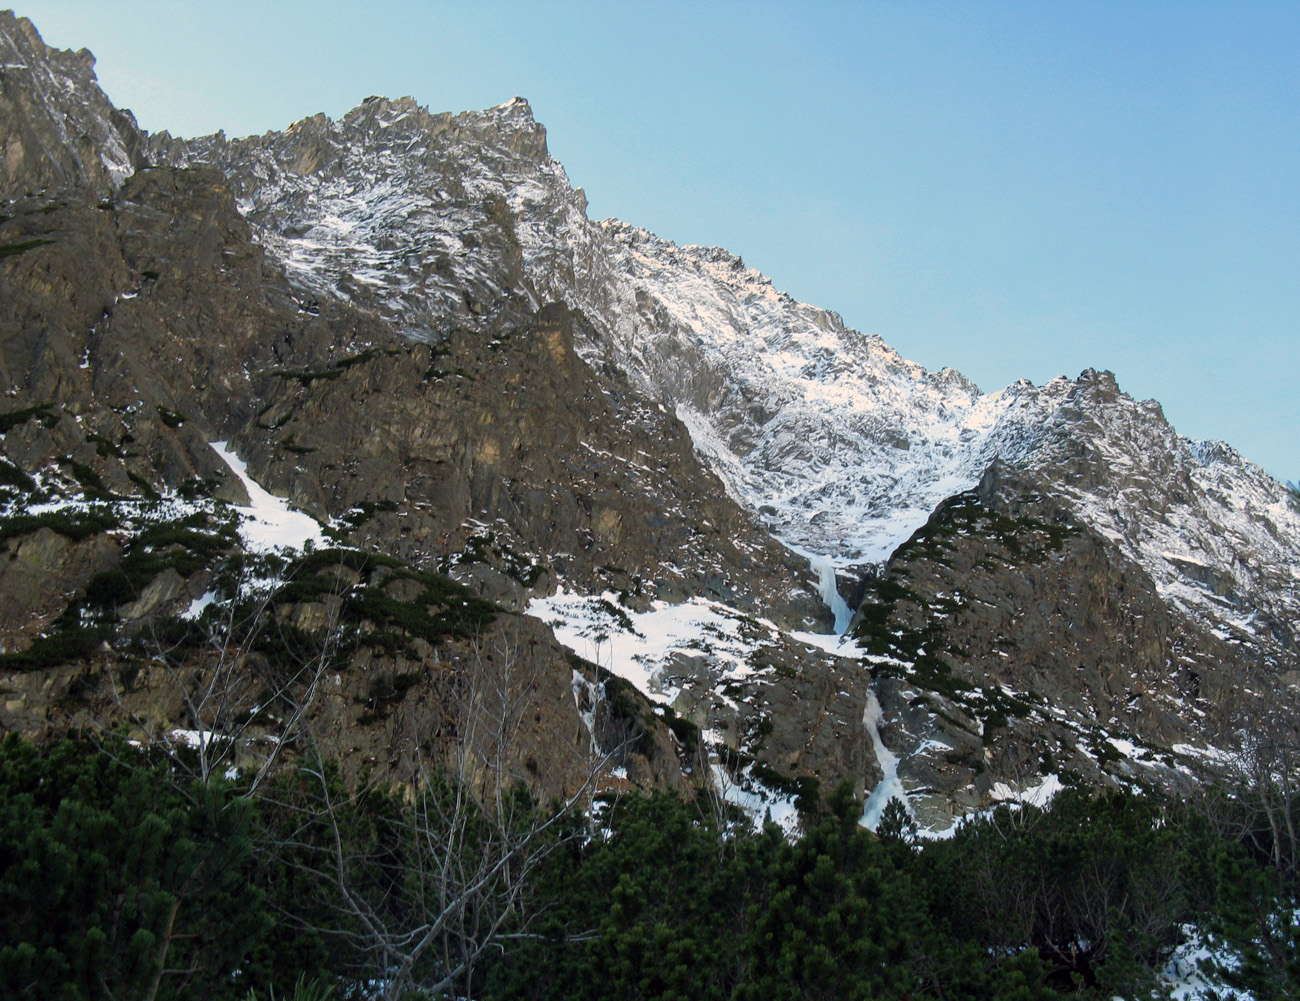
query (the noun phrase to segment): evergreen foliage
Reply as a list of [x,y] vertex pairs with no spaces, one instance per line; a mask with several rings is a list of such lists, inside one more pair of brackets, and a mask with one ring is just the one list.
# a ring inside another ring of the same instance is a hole
[[[859,827],[861,806],[843,786],[804,821],[803,835],[792,839],[770,824],[760,832],[719,802],[637,794],[599,804],[594,818],[551,813],[518,791],[477,799],[447,776],[436,776],[415,796],[366,785],[349,790],[331,769],[292,767],[253,797],[234,780],[193,781],[180,760],[113,742],[32,744],[11,735],[0,746],[0,996],[26,999],[332,997],[390,996],[581,1001],[585,999],[949,999],[1003,1001],[1160,996],[1155,975],[1190,926],[1236,959],[1216,972],[1221,983],[1261,998],[1295,997],[1300,986],[1296,882],[1250,840],[1225,836],[1207,813],[1150,794],[1062,792],[1050,809],[1002,807],[965,825],[948,842],[920,840],[902,803],[890,810],[878,836]],[[464,893],[457,874],[488,890]]]
[[1048,965],[1050,982],[1065,989],[1080,984],[1090,988],[1130,984],[1144,970],[1151,969],[1178,941],[1182,924],[1196,921],[1197,909],[1190,879],[1194,832],[1168,805],[1154,797],[1112,793],[1095,796],[1076,788],[1060,793],[1049,811],[1026,805],[1014,811],[1005,806],[963,828],[950,842],[934,845],[924,853],[931,886],[941,891],[934,901],[957,936],[976,940],[1005,956],[1032,946]]
[[270,922],[252,881],[251,803],[220,786],[178,785],[168,773],[167,761],[151,760],[134,748],[116,742],[106,751],[70,740],[39,748],[10,734],[0,749],[0,992],[6,998],[58,998],[65,1001],[131,997],[144,999],[233,998],[240,994],[235,973],[250,944],[266,932]]

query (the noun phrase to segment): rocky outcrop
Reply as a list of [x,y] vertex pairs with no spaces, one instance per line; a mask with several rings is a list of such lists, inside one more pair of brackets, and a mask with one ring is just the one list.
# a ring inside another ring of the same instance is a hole
[[104,195],[147,162],[146,143],[131,114],[114,108],[96,84],[93,56],[84,48],[76,52],[53,50],[44,45],[31,21],[0,10],[0,121],[5,122],[0,159],[0,197],[22,196],[52,187],[82,189]]
[[[131,643],[109,642],[41,669],[15,668],[13,660],[0,658],[0,724],[31,739],[110,728],[149,742],[185,741],[185,732],[236,742],[239,763],[255,770],[281,739],[301,738],[303,724],[311,729],[312,744],[348,778],[408,785],[429,769],[442,767],[479,785],[494,787],[522,782],[544,796],[566,799],[602,786],[601,769],[608,771],[574,707],[569,658],[538,621],[523,616],[502,615],[473,637],[414,644],[400,652],[362,645],[327,664],[313,659],[280,661],[256,642],[233,662],[206,644],[178,638],[173,618],[159,617]],[[662,731],[674,770],[665,773],[660,750],[658,775],[642,763],[650,759],[636,749],[619,750],[648,787],[684,785],[674,742]],[[311,608],[289,608],[286,614],[302,621],[314,614]],[[303,718],[296,718],[294,700],[309,697]],[[289,685],[290,671],[302,677]]]
[[884,740],[899,758],[898,773],[914,810],[931,826],[947,827],[962,812],[1052,781],[1117,782],[1141,781],[1179,788],[1189,780],[1172,748],[1219,742],[1230,732],[1228,707],[1238,710],[1237,687],[1274,691],[1270,666],[1171,610],[1146,572],[1047,493],[1038,479],[996,464],[973,491],[953,497],[899,549],[855,616],[850,630],[869,650],[885,719]]
[[[319,373],[286,373],[278,378],[247,439],[255,477],[310,510],[338,514],[360,507],[368,514],[357,526],[357,538],[415,561],[442,560],[496,598],[520,602],[527,591],[558,576],[594,590],[635,580],[643,596],[677,598],[701,593],[811,626],[823,614],[814,594],[791,595],[787,579],[799,565],[761,533],[694,458],[682,424],[616,382],[598,379],[572,348],[581,320],[562,306],[547,306],[534,314],[520,313],[482,333],[456,329],[435,346],[396,341]],[[471,569],[477,561],[495,567],[524,588],[499,590],[488,576]]]
[[94,577],[112,568],[120,559],[120,546],[107,534],[96,534],[84,539],[71,538],[47,526],[7,538],[0,549],[0,653],[26,649],[66,608],[73,597],[84,590]]

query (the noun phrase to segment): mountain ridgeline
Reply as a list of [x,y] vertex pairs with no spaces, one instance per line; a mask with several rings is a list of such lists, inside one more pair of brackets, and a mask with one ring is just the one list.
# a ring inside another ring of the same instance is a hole
[[[570,796],[596,759],[600,787],[693,791],[719,783],[734,803],[775,814],[847,779],[873,823],[890,795],[930,831],[1006,798],[1045,796],[1064,785],[1185,788],[1295,717],[1299,691],[1300,514],[1286,488],[1223,444],[1181,438],[1153,402],[1130,399],[1107,371],[984,393],[955,371],[929,372],[824,310],[796,302],[725,250],[675,245],[618,220],[592,221],[522,98],[482,112],[433,114],[409,99],[370,98],[335,122],[320,114],[256,138],[148,136],[98,90],[90,55],[48,49],[27,20],[0,13],[0,452],[5,508],[0,527],[0,728],[39,738],[94,726],[123,726],[135,735],[238,727],[251,761],[284,719],[265,708],[266,679],[328,655],[328,683],[311,689],[313,733],[347,775],[376,774],[398,783],[483,735],[458,713],[489,690],[508,726],[507,773],[547,795]],[[307,553],[256,553],[240,532],[251,494],[211,443],[228,441],[258,485],[321,522],[332,542]]]

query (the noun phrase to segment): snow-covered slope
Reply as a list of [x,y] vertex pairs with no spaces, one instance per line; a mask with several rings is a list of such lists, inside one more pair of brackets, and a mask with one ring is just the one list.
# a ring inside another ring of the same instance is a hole
[[617,220],[588,221],[584,197],[546,150],[544,133],[521,98],[483,112],[432,115],[411,101],[372,98],[336,123],[317,115],[279,134],[229,142],[220,136],[187,142],[162,137],[155,147],[171,163],[214,162],[234,177],[264,242],[305,290],[342,294],[398,322],[411,337],[437,341],[449,323],[472,326],[512,302],[564,301],[590,318],[592,333],[580,350],[596,367],[612,364],[654,399],[674,408],[730,491],[792,548],[846,565],[883,562],[947,496],[972,487],[995,459],[1045,475],[1079,518],[1102,533],[1150,574],[1168,601],[1221,634],[1286,647],[1297,609],[1292,582],[1300,575],[1300,520],[1281,485],[1221,443],[1194,443],[1176,434],[1155,404],[1123,396],[1110,374],[1089,372],[1036,387],[1024,381],[987,395],[951,368],[932,373],[902,358],[878,338],[847,329],[835,313],[796,302],[732,254],[716,248],[681,247]]
[[[441,341],[450,324],[474,327],[513,294],[537,306],[522,269],[519,245],[503,193],[522,189],[570,192],[563,170],[545,154],[544,131],[533,123],[527,104],[518,100],[484,112],[433,115],[407,98],[394,101],[372,97],[335,123],[321,114],[295,123],[281,133],[228,141],[220,134],[195,140],[175,140],[163,133],[152,140],[161,157],[173,164],[211,163],[228,173],[241,196],[240,207],[257,228],[264,245],[307,292],[344,297],[385,317],[414,339]],[[523,175],[522,164],[536,164],[537,180]]]
[[[1227,638],[1283,638],[1295,617],[1294,584],[1300,577],[1300,518],[1285,487],[1223,443],[1191,441],[1175,433],[1155,401],[1138,402],[1122,393],[1110,373],[1087,370],[1076,381],[1061,377],[1037,388],[1025,380],[986,395],[953,369],[931,372],[903,359],[880,339],[846,328],[837,315],[794,301],[737,258],[715,248],[680,247],[614,220],[602,224],[608,267],[568,293],[610,332],[607,350],[654,395],[674,405],[697,444],[740,502],[761,514],[777,536],[799,551],[828,555],[841,565],[882,561],[922,524],[943,498],[974,486],[994,459],[1043,474],[1082,521],[1099,531],[1148,572],[1169,601]],[[539,275],[533,281],[550,295],[562,294],[563,280]]]

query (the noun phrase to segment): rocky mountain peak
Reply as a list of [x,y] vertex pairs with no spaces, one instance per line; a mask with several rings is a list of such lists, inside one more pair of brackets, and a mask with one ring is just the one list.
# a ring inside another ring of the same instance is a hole
[[[207,145],[201,155],[218,163],[250,193],[249,214],[264,243],[296,279],[313,288],[334,290],[406,324],[408,336],[437,339],[437,313],[478,325],[512,303],[562,300],[588,318],[575,348],[591,365],[622,370],[637,388],[676,413],[690,429],[695,447],[738,499],[793,548],[847,565],[882,564],[947,495],[975,487],[992,461],[1054,471],[1080,513],[1162,581],[1172,540],[1139,511],[1185,509],[1190,523],[1212,522],[1237,544],[1213,546],[1228,567],[1254,563],[1239,546],[1260,547],[1289,566],[1296,558],[1286,530],[1257,532],[1196,482],[1209,472],[1198,451],[1170,428],[1157,405],[1130,400],[1111,373],[1092,369],[1036,387],[1026,381],[987,395],[953,369],[932,373],[904,359],[879,338],[847,329],[837,313],[796,302],[726,249],[678,246],[620,220],[589,221],[584,199],[545,150],[545,136],[526,103],[518,99],[485,111],[432,117],[409,102],[372,99],[331,128],[331,183],[290,181],[266,161],[302,156],[290,135]],[[1281,487],[1259,472],[1249,477],[1276,521],[1291,518]],[[406,128],[420,131],[421,141],[395,152]],[[428,261],[431,247],[438,265],[410,274],[411,261]],[[335,218],[347,221],[336,235],[320,223]]]
[[46,47],[30,20],[0,10],[0,131],[3,135],[3,154],[0,158],[0,195],[21,194],[54,186],[82,188],[107,193],[147,162],[145,139],[131,114],[115,109],[99,89],[94,72],[95,59],[85,48],[75,52]]
[[[1093,784],[1185,780],[1189,747],[1217,748],[1225,737],[1219,703],[1238,683],[1286,703],[1297,660],[1300,518],[1284,488],[1226,446],[1181,438],[1152,401],[1133,401],[1106,370],[985,393],[953,369],[930,372],[825,309],[797,301],[724,248],[679,245],[616,219],[594,222],[522,98],[482,111],[434,114],[411,98],[370,97],[336,121],[320,114],[258,137],[145,137],[99,93],[88,57],[46,49],[27,22],[1,15],[0,107],[8,194],[0,275],[1,386],[12,404],[3,441],[16,503],[44,483],[68,504],[86,504],[89,490],[126,505],[202,488],[208,501],[250,498],[210,442],[229,441],[254,483],[324,520],[350,547],[406,567],[391,593],[415,600],[440,572],[508,611],[542,620],[495,635],[527,635],[548,701],[526,740],[559,756],[598,736],[595,707],[615,675],[659,702],[658,715],[622,704],[623,721],[647,734],[632,770],[640,783],[675,785],[708,754],[763,807],[816,780],[901,792],[926,823],[939,827],[1051,760]],[[465,650],[425,639],[394,654],[360,653],[334,715],[340,747],[389,748],[397,769],[413,733],[438,715],[420,710],[395,719],[355,709],[383,676],[439,678],[466,669]],[[62,574],[58,600],[6,606],[14,644],[43,642],[98,574],[130,556],[126,530],[73,546],[15,533],[12,544]],[[175,568],[129,607],[177,610],[204,593],[214,571]],[[307,623],[325,612],[306,601],[284,614]],[[547,630],[604,672],[559,652]]]

